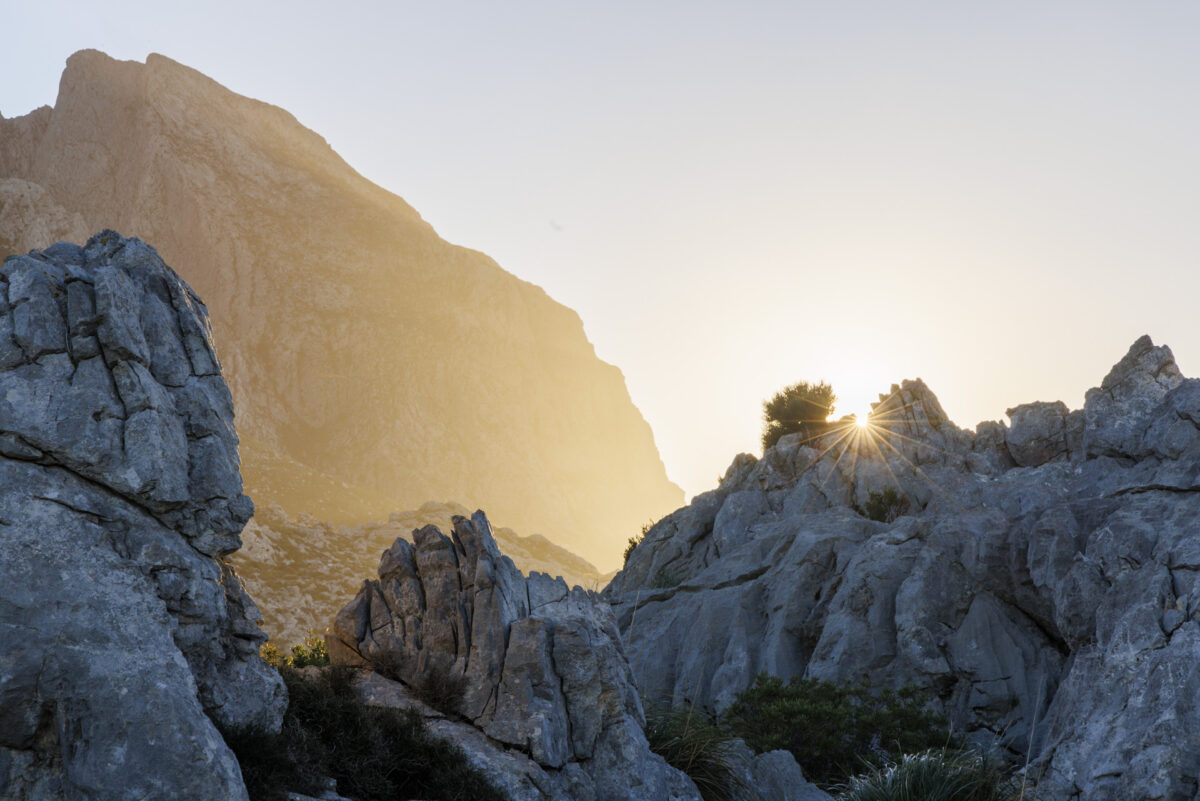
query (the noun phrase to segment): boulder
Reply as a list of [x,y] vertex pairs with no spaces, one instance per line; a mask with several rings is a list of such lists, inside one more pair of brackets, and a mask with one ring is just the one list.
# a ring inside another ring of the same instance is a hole
[[394,693],[380,692],[378,678],[364,683],[364,697],[398,706],[412,706],[402,696],[420,693],[434,681],[459,690],[443,702],[443,718],[432,723],[433,730],[457,744],[516,798],[621,800],[700,799],[693,782],[649,750],[643,731],[643,710],[611,611],[592,594],[540,573],[525,578],[498,549],[487,516],[477,511],[470,519],[455,516],[450,537],[431,525],[413,533],[413,544],[398,538],[380,561],[378,580],[366,581],[355,599],[337,614],[327,639],[333,663],[370,667],[398,682]]
[[258,612],[227,561],[253,508],[241,490],[231,396],[221,376],[203,303],[146,243],[105,230],[80,247],[64,243],[6,260],[0,270],[0,656],[0,796],[4,799],[245,799],[238,764],[217,727],[278,729],[287,702],[280,676],[259,660]]

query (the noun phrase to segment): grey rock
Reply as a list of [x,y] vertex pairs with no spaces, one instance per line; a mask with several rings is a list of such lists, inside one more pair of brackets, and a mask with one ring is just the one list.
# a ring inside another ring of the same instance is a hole
[[498,548],[486,515],[477,511],[471,518],[455,517],[450,537],[431,525],[413,533],[414,546],[399,538],[381,559],[378,580],[365,582],[356,597],[334,619],[327,641],[333,663],[377,668],[397,680],[391,693],[380,692],[381,677],[361,681],[360,693],[374,702],[397,706],[413,706],[401,698],[436,674],[462,679],[466,690],[457,708],[431,724],[434,731],[455,743],[518,799],[576,799],[654,801],[661,799],[700,799],[692,781],[650,751],[643,733],[644,715],[611,610],[591,593],[538,573],[527,580]]
[[[236,760],[218,733],[217,725],[278,730],[287,698],[279,676],[258,658],[258,646],[266,640],[256,624],[259,615],[224,556],[238,546],[238,534],[253,510],[238,477],[231,400],[219,375],[207,379],[202,390],[185,360],[186,378],[163,385],[152,370],[155,349],[149,347],[142,314],[164,287],[190,303],[154,313],[170,313],[173,326],[155,325],[154,337],[178,340],[189,318],[197,330],[207,330],[203,304],[150,247],[109,231],[94,236],[83,249],[67,244],[7,260],[0,271],[0,353],[20,353],[0,368],[0,799],[224,799],[246,798]],[[97,332],[103,356],[67,344]],[[163,364],[161,375],[184,375]],[[210,339],[201,343],[216,363]]]
[[[1141,338],[1076,412],[1060,404],[1027,404],[1011,409],[1012,427],[982,423],[972,435],[952,426],[924,384],[904,381],[880,400],[868,433],[834,432],[805,454],[784,440],[758,460],[739,456],[718,488],[657,523],[602,595],[613,604],[634,674],[649,698],[722,710],[760,672],[872,683],[881,688],[917,683],[958,730],[982,745],[999,747],[1037,783],[1039,799],[1183,801],[1193,799],[1200,770],[1200,738],[1191,722],[1200,717],[1200,601],[1200,545],[1200,381],[1182,378],[1168,349]],[[891,485],[912,501],[909,510],[891,523],[870,522],[850,506]],[[654,578],[670,567],[680,579],[669,587]]]

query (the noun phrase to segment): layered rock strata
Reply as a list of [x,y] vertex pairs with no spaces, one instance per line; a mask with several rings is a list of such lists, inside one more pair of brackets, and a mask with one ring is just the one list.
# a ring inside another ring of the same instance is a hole
[[[955,725],[986,746],[999,745],[1024,765],[1046,799],[1194,799],[1200,779],[1200,542],[1200,380],[1183,378],[1169,350],[1143,336],[1075,412],[1058,403],[1030,403],[1010,410],[1011,426],[986,422],[970,433],[953,425],[922,381],[905,381],[876,405],[870,430],[837,430],[810,448],[787,436],[760,458],[738,456],[719,485],[655,525],[605,592],[615,608],[635,676],[649,696],[721,709],[761,671],[896,686],[912,682],[925,687]],[[890,486],[908,501],[908,511],[887,524],[856,513]]]
[[281,109],[236,94],[164,56],[150,55],[145,64],[116,61],[96,51],[81,51],[68,59],[55,104],[0,124],[0,243],[18,252],[105,227],[149,240],[208,303],[249,453],[247,487],[257,501],[278,503],[294,518],[305,512],[336,525],[368,522],[439,497],[483,507],[524,534],[544,534],[605,570],[616,568],[627,536],[684,501],[682,491],[668,481],[649,427],[632,403],[619,370],[597,358],[577,315],[480,253],[446,243],[406,202],[358,175],[318,136]]
[[144,243],[105,230],[82,247],[65,244],[5,260],[0,271],[0,797],[7,801],[42,799],[245,799],[238,763],[223,741],[216,726],[278,729],[287,700],[280,677],[257,657],[262,635],[256,610],[225,558],[240,545],[239,533],[253,510],[240,482],[232,403],[213,347],[206,308],[194,292]]

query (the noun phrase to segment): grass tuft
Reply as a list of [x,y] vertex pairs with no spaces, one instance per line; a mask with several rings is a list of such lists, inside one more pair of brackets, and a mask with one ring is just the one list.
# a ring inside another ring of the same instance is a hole
[[730,801],[737,796],[742,784],[730,754],[729,743],[734,736],[716,725],[701,712],[692,708],[674,709],[653,709],[647,712],[646,736],[652,751],[661,756],[672,766],[688,775],[696,785],[705,801]]
[[968,750],[936,749],[902,756],[898,761],[871,770],[850,780],[836,797],[838,801],[1016,801],[1019,792],[1008,770],[979,752]]

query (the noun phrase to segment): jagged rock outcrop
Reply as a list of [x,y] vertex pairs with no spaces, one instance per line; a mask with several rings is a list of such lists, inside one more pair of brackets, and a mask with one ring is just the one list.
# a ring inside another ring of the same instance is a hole
[[581,588],[569,590],[563,581],[535,573],[526,578],[500,553],[484,513],[478,512],[469,519],[456,516],[450,538],[431,525],[414,533],[414,544],[398,538],[379,563],[379,579],[365,582],[357,597],[338,614],[327,642],[333,663],[371,666],[399,681],[392,683],[373,675],[363,680],[363,694],[373,703],[413,706],[407,687],[421,687],[433,676],[462,680],[464,690],[454,715],[433,723],[434,731],[456,743],[518,801],[552,799],[583,801],[661,801],[665,799],[700,799],[693,782],[649,751],[642,729],[645,718],[610,610]]
[[231,396],[221,376],[202,301],[147,245],[105,230],[82,247],[66,244],[5,260],[0,271],[0,797],[6,801],[42,799],[245,799],[238,763],[214,726],[278,728],[287,702],[282,682],[258,657],[257,611],[226,560],[253,508],[241,489]]
[[[261,505],[242,533],[244,546],[230,559],[258,604],[263,618],[262,627],[280,648],[299,642],[310,631],[321,631],[367,577],[375,573],[380,556],[398,538],[412,539],[412,531],[430,525],[449,526],[455,515],[469,516],[469,510],[459,504],[429,502],[414,510],[392,513],[386,521],[340,527],[306,516],[291,518],[276,504]],[[523,573],[537,572],[563,577],[568,585],[598,591],[612,576],[601,576],[593,565],[538,535],[521,536],[509,528],[500,527],[493,530],[498,546]]]
[[[1024,765],[1046,799],[1194,799],[1200,779],[1200,552],[1200,380],[1183,378],[1170,352],[1142,337],[1076,412],[1057,404],[1028,404],[1012,409],[1012,427],[982,423],[973,434],[953,426],[920,380],[901,383],[876,406],[871,430],[830,433],[813,449],[788,436],[758,459],[739,455],[719,485],[655,525],[604,594],[614,605],[634,672],[648,696],[722,708],[761,671],[895,686],[911,682],[924,686],[953,722],[985,745],[999,744]],[[909,510],[890,523],[873,522],[853,510],[890,485],[910,501]]]
[[0,179],[20,179],[39,214],[0,214],[0,241],[21,250],[49,245],[82,219],[88,231],[111,228],[149,240],[207,302],[244,437],[247,489],[259,502],[278,502],[292,517],[306,512],[337,525],[368,522],[434,498],[452,498],[484,508],[525,534],[544,534],[605,570],[617,567],[627,536],[683,501],[682,491],[668,481],[649,427],[631,402],[619,369],[598,360],[577,315],[479,253],[445,243],[405,202],[356,174],[322,139],[279,108],[234,94],[203,75],[156,54],[143,63],[116,61],[94,50],[69,58],[55,106],[0,122]]

